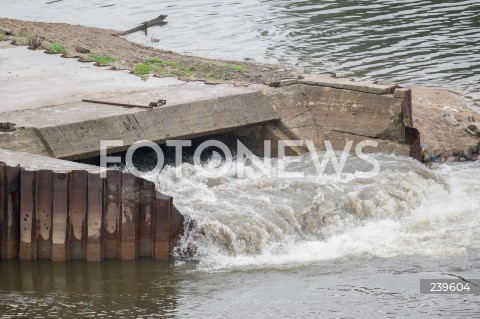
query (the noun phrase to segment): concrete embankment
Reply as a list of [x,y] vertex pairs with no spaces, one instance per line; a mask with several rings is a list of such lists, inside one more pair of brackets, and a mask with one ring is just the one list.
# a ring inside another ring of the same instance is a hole
[[[225,84],[212,86],[196,82],[186,82],[168,78],[152,78],[145,82],[126,73],[109,71],[20,48],[2,46],[1,51],[6,72],[1,75],[3,99],[0,120],[9,128],[0,133],[0,148],[8,149],[0,152],[0,168],[2,205],[2,258],[69,260],[132,259],[143,256],[167,259],[171,252],[172,245],[181,231],[181,218],[172,205],[172,199],[155,192],[153,183],[119,171],[108,171],[106,179],[101,179],[94,167],[57,160],[62,159],[74,160],[100,155],[100,140],[123,140],[123,146],[110,148],[109,152],[124,151],[135,142],[146,139],[161,144],[167,140],[188,139],[226,133],[233,134],[248,147],[262,154],[263,140],[313,140],[318,151],[325,148],[325,141],[330,140],[336,150],[342,151],[347,140],[373,139],[379,142],[378,147],[367,151],[393,152],[403,155],[418,156],[419,139],[413,128],[410,90],[394,86],[338,79],[329,75],[306,76],[302,78],[275,82],[270,86],[260,84],[241,87]],[[63,63],[64,72],[52,72],[51,63]],[[298,154],[307,150],[300,146],[290,151]],[[38,63],[28,64],[31,54]],[[148,106],[160,100],[166,100],[157,106]],[[41,158],[19,152],[46,156]]]
[[[25,62],[14,61],[34,54],[40,63],[43,55],[51,64],[51,56],[29,51],[19,54],[19,48],[3,47],[2,51],[12,61],[11,71],[17,76],[3,75],[6,85],[2,88],[7,98],[0,114],[1,122],[15,123],[17,131],[0,134],[0,148],[23,151],[63,159],[73,160],[100,155],[100,140],[123,140],[123,146],[109,149],[109,153],[123,151],[138,140],[150,140],[160,144],[168,140],[192,138],[227,132],[236,132],[246,144],[253,147],[265,139],[292,139],[313,140],[318,150],[324,150],[324,140],[330,140],[335,149],[343,150],[346,140],[376,139],[379,143],[378,148],[370,151],[395,152],[402,155],[409,155],[410,149],[406,128],[412,126],[411,94],[409,90],[393,86],[356,82],[335,78],[330,75],[308,76],[303,79],[273,83],[274,87],[263,85],[252,85],[248,87],[235,87],[227,84],[212,86],[196,82],[185,82],[169,78],[151,79],[143,86],[139,86],[140,80],[127,74],[90,67],[87,79],[82,79],[76,69],[84,66],[71,60],[61,63],[69,63],[67,71],[61,77],[37,63],[25,72],[15,71],[15,66]],[[63,91],[50,90],[52,76],[60,87],[62,82],[71,83]],[[152,108],[134,107],[124,107],[125,105],[146,106],[161,99],[166,100],[166,105]],[[115,77],[109,87],[104,85],[106,74]],[[28,90],[28,102],[18,90],[18,86]],[[250,135],[240,130],[256,127]],[[94,93],[89,90],[99,84]],[[138,80],[133,86],[131,80]],[[91,102],[81,102],[86,98]]]

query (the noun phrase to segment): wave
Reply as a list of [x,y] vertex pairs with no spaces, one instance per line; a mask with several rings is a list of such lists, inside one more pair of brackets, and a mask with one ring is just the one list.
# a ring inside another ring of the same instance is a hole
[[[303,156],[301,163],[289,164],[289,168],[304,172],[304,177],[300,179],[289,179],[265,176],[255,165],[247,165],[245,178],[239,178],[234,164],[225,176],[214,178],[203,177],[191,164],[182,164],[183,178],[175,178],[175,167],[166,167],[158,175],[145,177],[156,180],[158,190],[174,197],[175,205],[186,218],[187,222],[194,221],[196,227],[190,227],[182,237],[175,251],[176,257],[180,258],[193,254],[189,259],[198,262],[197,268],[205,270],[221,270],[270,267],[290,267],[305,263],[338,258],[368,258],[377,257],[388,258],[405,255],[443,256],[466,253],[470,249],[478,248],[480,240],[480,224],[478,216],[480,209],[480,186],[471,178],[480,172],[479,163],[448,166],[444,165],[432,170],[409,158],[380,154],[373,156],[379,161],[381,169],[376,178],[358,178],[354,171],[365,168],[365,162],[353,157],[347,160],[343,173],[338,176],[331,167],[321,176],[317,175],[311,158],[307,155]],[[275,170],[283,162],[272,158],[271,168]]]

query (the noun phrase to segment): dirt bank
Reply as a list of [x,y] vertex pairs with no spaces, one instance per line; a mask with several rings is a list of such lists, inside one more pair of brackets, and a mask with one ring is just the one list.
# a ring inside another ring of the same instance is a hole
[[170,51],[161,50],[132,43],[119,36],[119,31],[59,23],[32,22],[0,18],[0,26],[8,28],[14,32],[10,35],[2,35],[3,39],[19,45],[27,45],[38,50],[48,50],[63,54],[64,57],[79,57],[82,61],[93,60],[108,62],[108,66],[118,69],[125,69],[133,71],[140,75],[151,74],[162,77],[169,77],[174,76],[186,80],[203,80],[209,82],[229,82],[239,85],[253,83],[269,83],[288,78],[297,78],[300,72],[292,67],[285,66],[260,64],[241,61],[231,62],[178,54]]
[[[479,153],[480,134],[471,131],[468,127],[480,125],[480,115],[467,107],[463,102],[460,95],[454,92],[443,89],[425,88],[416,87],[412,89],[413,101],[413,110],[414,126],[420,131],[421,141],[430,152],[440,161],[473,160],[477,159]],[[445,106],[457,110],[452,113],[451,122],[445,121],[446,110]]]

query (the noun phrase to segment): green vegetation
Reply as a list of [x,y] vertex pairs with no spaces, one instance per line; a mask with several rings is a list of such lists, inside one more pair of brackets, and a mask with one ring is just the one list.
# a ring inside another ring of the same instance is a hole
[[0,41],[4,41],[6,37],[4,33],[2,32],[0,32]]
[[103,55],[91,54],[87,57],[86,61],[95,62],[99,63],[101,65],[106,65],[113,62],[117,61],[117,59],[109,55]]
[[240,72],[245,72],[247,69],[243,66],[230,63],[228,63],[224,65],[226,66],[224,67]]
[[[153,72],[160,75],[172,76],[183,77],[190,77],[198,75],[198,69],[193,66],[185,66],[173,61],[163,60],[159,58],[151,58],[144,61],[146,63],[141,65],[140,69],[145,69],[145,71],[147,66],[150,72]],[[134,69],[134,73],[136,73]]]
[[152,68],[148,65],[147,64],[139,63],[140,64],[136,64],[134,67],[133,73],[137,75],[144,75],[148,74],[152,72]]
[[[56,54],[63,54],[67,53],[67,50],[64,45],[58,42],[56,42],[51,45],[47,46],[47,49],[53,53]],[[32,42],[32,39],[31,39],[27,42]]]
[[224,74],[218,74],[214,72],[208,72],[205,77],[208,78],[210,78],[218,80],[228,80],[228,76]]
[[247,68],[241,65],[231,63],[227,63],[222,65],[210,63],[206,65],[194,65],[166,60],[159,58],[148,58],[142,63],[134,65],[134,74],[139,75],[144,79],[146,74],[154,73],[163,76],[170,76],[188,78],[196,77],[214,79],[224,81],[235,77],[237,72],[243,72],[247,71]]

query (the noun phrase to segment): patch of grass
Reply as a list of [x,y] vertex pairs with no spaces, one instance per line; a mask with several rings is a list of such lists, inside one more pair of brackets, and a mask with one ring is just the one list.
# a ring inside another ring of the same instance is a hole
[[162,60],[158,58],[151,58],[146,60],[146,63],[150,64],[154,64],[162,66],[170,66],[176,68],[180,68],[180,65],[177,63],[172,61]]
[[152,67],[146,64],[140,63],[134,66],[134,71],[133,69],[134,74],[139,75],[144,75],[148,74],[152,72]]
[[165,60],[158,58],[151,58],[146,60],[146,64],[150,66],[152,71],[158,74],[170,76],[185,77],[190,77],[198,75],[199,71],[195,66],[187,65],[189,66],[182,65],[176,62]]
[[210,78],[220,80],[228,80],[228,77],[224,74],[218,74],[213,72],[209,72],[206,74],[206,78]]
[[172,76],[184,76],[184,72],[182,70],[174,69],[168,69],[160,67],[154,67],[156,66],[152,67],[152,71],[158,74]]
[[[47,46],[47,49],[53,53],[58,54],[63,54],[67,53],[67,51],[66,47],[62,44],[58,42],[56,42],[51,45]],[[30,39],[29,42],[32,42],[32,39]]]
[[96,62],[100,64],[101,65],[106,65],[113,62],[117,61],[117,59],[109,55],[103,55],[91,54],[87,57],[86,61],[92,62]]
[[6,35],[2,32],[0,32],[0,41],[4,41],[6,37]]
[[230,63],[226,63],[228,64],[223,65],[227,68],[240,72],[245,72],[247,69],[243,66]]

